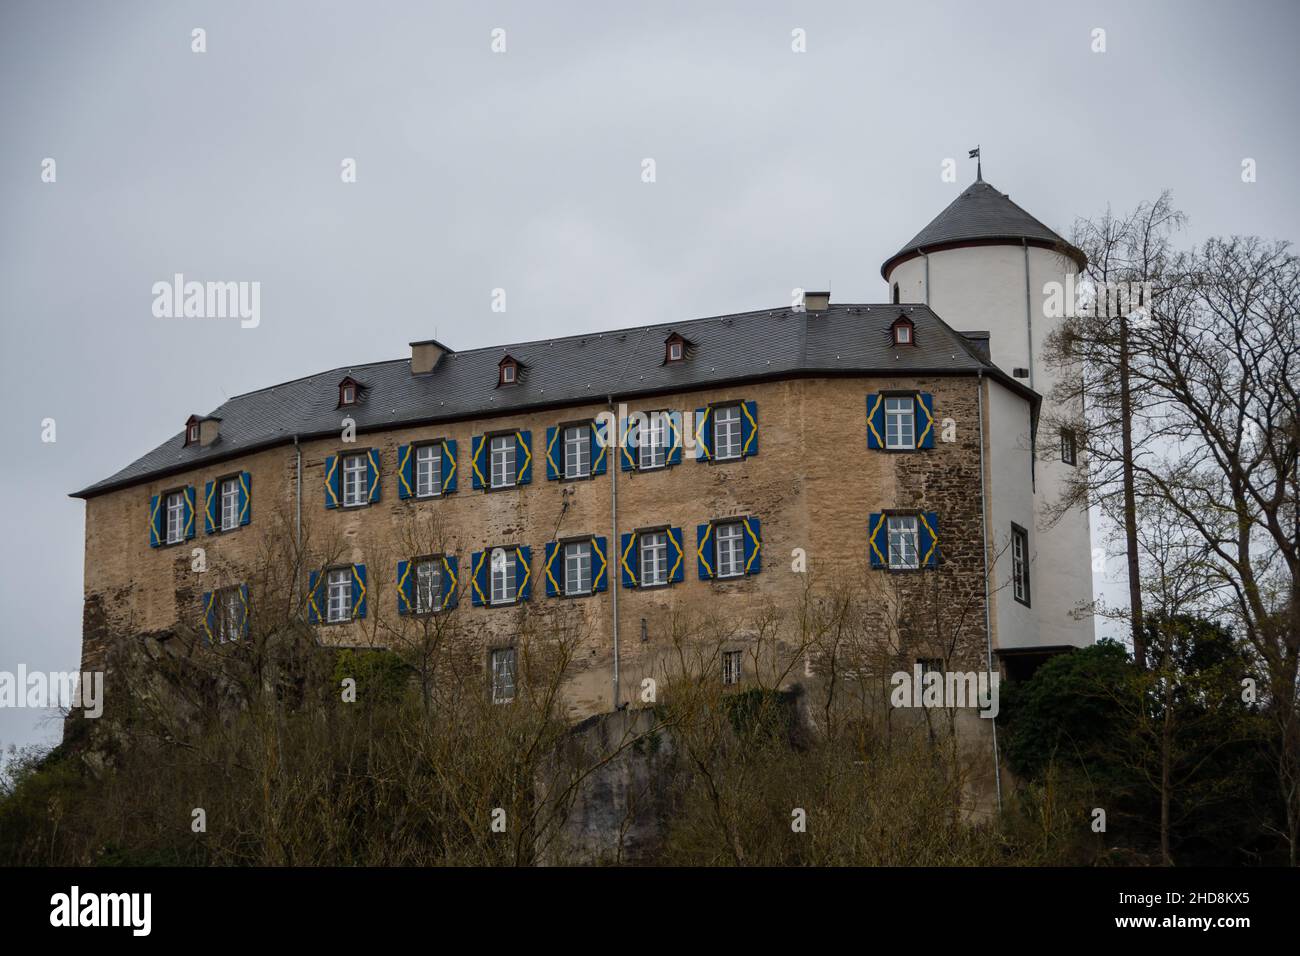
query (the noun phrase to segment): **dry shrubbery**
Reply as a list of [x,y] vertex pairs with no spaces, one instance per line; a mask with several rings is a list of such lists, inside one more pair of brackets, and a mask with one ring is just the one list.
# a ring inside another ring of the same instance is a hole
[[[737,621],[673,619],[652,702],[573,725],[562,690],[580,669],[590,636],[560,618],[518,612],[516,692],[508,706],[490,701],[481,639],[457,622],[465,615],[387,616],[380,609],[396,605],[373,580],[366,626],[377,649],[322,649],[302,618],[301,570],[326,564],[339,551],[305,536],[299,548],[286,515],[260,568],[246,570],[256,611],[246,640],[209,649],[190,631],[124,640],[111,651],[105,718],[70,723],[64,745],[48,756],[14,761],[0,784],[0,861],[12,864],[377,865],[514,865],[594,863],[721,865],[941,865],[1047,863],[1080,859],[1083,803],[1055,791],[1000,821],[993,810],[991,753],[984,736],[963,737],[954,711],[893,711],[888,705],[888,673],[918,656],[949,660],[967,640],[969,609],[948,607],[943,621],[923,603],[921,618],[936,622],[925,642],[909,636],[906,609],[881,625],[882,597],[833,588],[814,596],[812,584],[796,608],[762,608],[741,634]],[[744,684],[724,688],[719,678],[723,649],[745,646]],[[405,553],[440,553],[437,528],[411,529]],[[344,700],[344,678],[356,681],[355,701]],[[196,809],[202,808],[205,827],[195,832]]]

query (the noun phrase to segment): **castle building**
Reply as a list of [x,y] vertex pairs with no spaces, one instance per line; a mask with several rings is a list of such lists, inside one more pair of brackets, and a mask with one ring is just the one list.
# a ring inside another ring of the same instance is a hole
[[[522,628],[577,627],[584,637],[566,693],[575,714],[598,713],[632,701],[667,652],[674,621],[684,614],[710,615],[735,625],[723,634],[717,677],[724,683],[743,683],[762,609],[795,606],[810,578],[902,594],[904,602],[938,594],[962,622],[944,656],[1010,670],[1092,640],[1091,622],[1075,610],[1092,599],[1087,513],[1044,521],[1068,469],[1080,467],[1066,443],[1038,429],[1050,380],[1041,349],[1052,322],[1043,308],[1042,286],[1078,269],[1082,257],[1051,231],[980,179],[882,266],[892,302],[838,305],[825,293],[807,293],[802,310],[785,307],[458,352],[434,340],[414,341],[409,358],[333,370],[233,398],[119,472],[74,494],[87,503],[83,667],[97,669],[112,641],[193,628],[215,652],[246,639],[260,609],[256,569],[274,535],[296,537],[306,553],[300,614],[325,646],[391,646],[409,624],[454,615],[481,646],[485,693],[507,702],[516,691],[516,639]],[[437,534],[420,541],[411,534],[422,522]],[[940,655],[916,646],[917,660]]]

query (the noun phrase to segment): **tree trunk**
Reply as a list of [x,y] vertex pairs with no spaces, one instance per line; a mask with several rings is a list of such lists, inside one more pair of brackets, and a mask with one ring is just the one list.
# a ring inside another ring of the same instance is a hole
[[1123,502],[1126,552],[1134,659],[1139,670],[1146,670],[1146,658],[1138,546],[1131,416],[1132,410],[1129,376],[1128,316],[1120,314],[1120,354],[1119,358],[1120,394],[1120,421],[1122,436]]

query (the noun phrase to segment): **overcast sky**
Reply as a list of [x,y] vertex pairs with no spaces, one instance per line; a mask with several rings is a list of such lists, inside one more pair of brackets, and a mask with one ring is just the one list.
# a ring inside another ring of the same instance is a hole
[[[1079,216],[1127,208],[1167,187],[1191,219],[1191,238],[1237,233],[1295,240],[1300,210],[1296,108],[1300,6],[1293,3],[647,3],[3,2],[0,9],[0,353],[4,356],[0,472],[0,671],[73,669],[79,664],[84,504],[65,495],[112,473],[233,395],[336,366],[402,357],[409,341],[435,335],[455,349],[789,304],[791,287],[832,285],[834,301],[885,301],[879,265],[974,179],[966,149],[982,145],[985,178],[1061,233]],[[192,279],[261,282],[261,325],[243,330],[237,320],[154,318],[151,287],[178,272]],[[0,745],[57,739],[59,728],[35,710],[0,710]],[[41,443],[42,419],[57,420],[57,442]],[[958,183],[940,180],[944,159],[958,160]],[[1241,182],[1242,159],[1257,161],[1258,182]],[[490,310],[492,289],[507,290],[507,312]],[[340,182],[343,159],[356,159],[357,182]],[[206,53],[191,52],[193,29],[206,30]],[[491,52],[493,29],[505,30],[506,53]],[[806,30],[806,53],[791,51],[793,30]],[[642,183],[643,159],[656,161],[656,182]],[[56,182],[41,182],[44,159],[55,159]],[[1094,28],[1105,29],[1105,53],[1092,52]]]

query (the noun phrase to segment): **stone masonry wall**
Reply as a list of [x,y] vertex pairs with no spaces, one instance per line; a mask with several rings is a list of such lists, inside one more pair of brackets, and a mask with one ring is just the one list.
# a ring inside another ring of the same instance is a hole
[[[395,567],[414,515],[436,516],[445,551],[459,555],[462,590],[458,614],[485,649],[511,644],[525,616],[541,628],[566,623],[585,635],[567,697],[575,716],[613,709],[612,609],[617,592],[620,639],[620,702],[635,700],[642,677],[655,673],[667,651],[673,615],[711,615],[733,622],[735,647],[743,647],[748,623],[765,604],[793,610],[808,578],[791,570],[792,549],[805,549],[809,571],[819,583],[838,577],[876,586],[884,579],[922,616],[959,606],[964,621],[955,657],[980,664],[985,644],[975,378],[937,377],[921,379],[801,379],[697,391],[629,403],[630,410],[695,409],[716,401],[743,399],[758,402],[758,455],[735,463],[701,464],[685,449],[681,465],[649,473],[621,472],[615,459],[594,480],[547,481],[544,457],[546,426],[590,418],[606,409],[602,402],[568,409],[358,435],[355,446],[331,439],[305,442],[302,449],[302,519],[313,545],[331,541],[337,560],[368,565],[368,620],[317,628],[322,644],[389,645],[396,625]],[[291,444],[95,497],[87,501],[83,667],[97,667],[109,642],[119,637],[166,631],[181,621],[199,622],[201,593],[244,580],[260,559],[275,514],[292,515],[295,502],[295,450]],[[866,450],[864,401],[869,393],[902,388],[933,393],[936,421],[955,420],[957,441],[908,454]],[[867,568],[867,514],[891,508],[914,508],[938,512],[942,569],[892,574]],[[696,524],[731,515],[754,515],[762,520],[762,572],[726,583],[700,581],[695,568]],[[622,589],[617,567],[618,534],[664,523],[683,529],[684,581],[667,588],[639,591]],[[542,578],[544,542],[589,534],[605,536],[609,544],[609,590],[592,597],[547,599]],[[470,552],[516,542],[532,547],[533,598],[518,608],[478,608],[469,601]],[[508,427],[532,430],[533,482],[516,490],[473,491],[468,470],[472,435]],[[397,491],[397,445],[440,437],[458,440],[458,491],[439,500],[400,500]],[[324,457],[369,446],[380,449],[382,501],[357,510],[324,509]],[[206,536],[202,526],[204,483],[245,469],[252,474],[252,524],[231,532]],[[149,549],[146,516],[150,497],[188,484],[196,487],[196,537],[179,545]],[[617,479],[618,533],[611,529],[610,482]],[[208,571],[190,570],[194,547],[206,548]],[[816,673],[812,661],[799,679]]]

